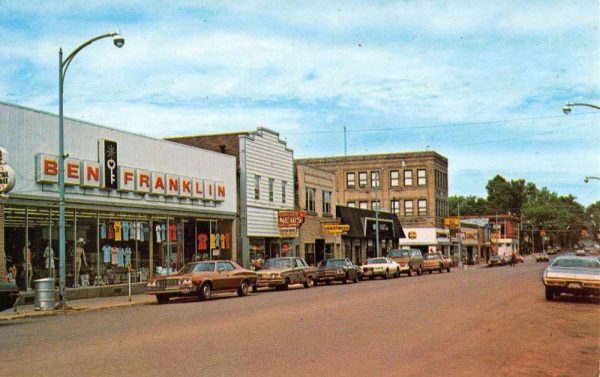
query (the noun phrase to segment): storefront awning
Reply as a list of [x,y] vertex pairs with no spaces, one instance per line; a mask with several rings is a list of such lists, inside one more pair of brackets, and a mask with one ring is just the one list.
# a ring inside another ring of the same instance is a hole
[[[336,206],[336,216],[341,219],[341,223],[350,225],[350,229],[344,237],[357,238],[372,238],[371,232],[365,232],[365,224],[372,225],[373,223],[372,219],[376,219],[376,212],[371,210],[341,206]],[[380,230],[380,236],[383,239],[392,239],[405,238],[406,236],[396,215],[388,212],[378,212],[377,217],[381,220],[379,225],[389,224],[389,228],[385,232]]]

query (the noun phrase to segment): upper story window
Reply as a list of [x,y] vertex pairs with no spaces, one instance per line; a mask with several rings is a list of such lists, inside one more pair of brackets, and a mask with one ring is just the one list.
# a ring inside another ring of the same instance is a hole
[[282,181],[281,187],[282,193],[282,203],[286,204],[286,195],[287,183],[286,181]]
[[368,202],[366,201],[360,201],[359,204],[359,208],[364,209],[368,209]]
[[331,192],[325,191],[323,191],[323,213],[326,214],[330,214],[331,212]]
[[413,201],[411,200],[405,200],[404,203],[404,215],[407,216],[411,216],[414,214],[413,209]]
[[422,186],[427,184],[426,171],[425,169],[417,169],[417,182],[418,186]]
[[404,170],[404,186],[412,186],[413,184],[413,174],[412,170]]
[[380,202],[378,201],[373,201],[372,200],[371,205],[372,210],[378,210],[376,211],[380,210]]
[[421,216],[426,216],[427,214],[427,200],[425,199],[419,199],[418,202],[418,215]]
[[396,187],[400,186],[399,177],[399,171],[397,170],[391,170],[390,173],[390,186],[392,187]]
[[259,200],[260,198],[260,190],[261,176],[257,175],[255,175],[255,182],[254,195],[254,199]]
[[274,180],[273,178],[269,178],[269,201],[272,202],[274,201]]
[[356,177],[354,172],[350,172],[346,173],[346,186],[348,189],[352,189],[356,187]]
[[391,212],[397,214],[401,213],[400,212],[400,200],[396,199],[392,199],[390,205],[391,203]]
[[359,187],[362,188],[366,188],[367,186],[367,173],[365,172],[359,172]]
[[371,187],[374,188],[379,188],[380,186],[380,180],[379,176],[380,172],[378,171],[372,171],[371,174]]
[[349,207],[354,208],[356,207],[356,203],[353,201],[348,201],[346,205]]
[[309,187],[305,188],[306,204],[306,210],[310,212],[315,212],[315,189],[313,188],[307,188]]

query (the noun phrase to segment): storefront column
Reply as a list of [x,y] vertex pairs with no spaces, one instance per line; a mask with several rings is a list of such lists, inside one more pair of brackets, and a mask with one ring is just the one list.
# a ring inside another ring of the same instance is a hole
[[149,276],[150,278],[154,277],[154,247],[153,249],[154,240],[153,223],[153,219],[152,216],[149,220],[149,229],[150,227],[149,236]]
[[3,199],[0,198],[0,281],[5,281],[7,276],[6,261],[5,247],[4,236],[4,204]]

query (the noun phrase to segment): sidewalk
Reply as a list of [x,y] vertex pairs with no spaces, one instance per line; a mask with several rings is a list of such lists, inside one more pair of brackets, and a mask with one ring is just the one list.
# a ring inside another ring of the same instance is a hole
[[122,307],[127,307],[152,304],[156,303],[156,299],[153,295],[140,294],[136,295],[132,295],[130,302],[127,296],[121,296],[97,298],[67,301],[67,309],[41,310],[34,310],[34,304],[18,305],[16,314],[13,308],[0,312],[0,321],[15,320],[20,319],[54,315],[75,313],[79,312],[103,310],[108,309]]

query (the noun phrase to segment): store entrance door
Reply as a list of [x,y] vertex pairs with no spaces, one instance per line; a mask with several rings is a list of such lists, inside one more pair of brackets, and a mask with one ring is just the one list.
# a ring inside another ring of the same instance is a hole
[[325,240],[323,239],[315,239],[315,257],[317,265],[322,261],[324,260],[325,255]]

